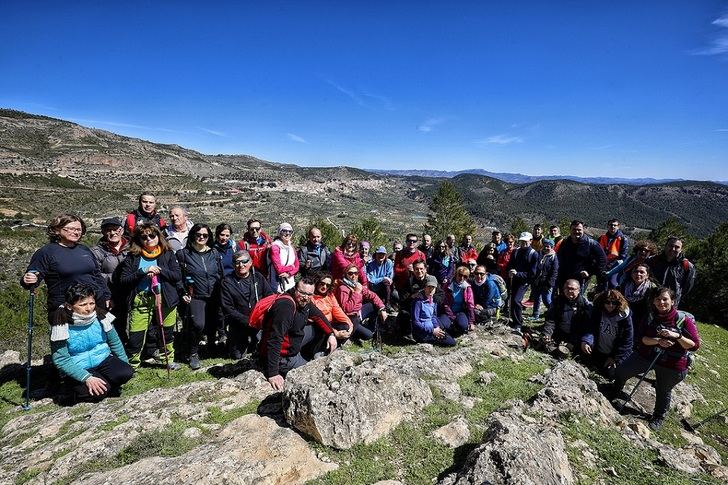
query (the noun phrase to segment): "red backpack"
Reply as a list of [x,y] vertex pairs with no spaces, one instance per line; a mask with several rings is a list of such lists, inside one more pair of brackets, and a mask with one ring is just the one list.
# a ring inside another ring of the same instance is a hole
[[259,330],[263,328],[265,317],[272,305],[280,298],[288,298],[294,305],[294,314],[295,312],[295,302],[291,296],[285,293],[283,294],[275,294],[267,296],[261,299],[255,304],[249,317],[249,321],[248,323],[249,327]]

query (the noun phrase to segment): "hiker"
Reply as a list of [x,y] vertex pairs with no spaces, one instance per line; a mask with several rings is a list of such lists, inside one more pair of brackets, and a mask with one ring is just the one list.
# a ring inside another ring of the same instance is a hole
[[146,191],[138,196],[138,208],[128,213],[125,219],[124,228],[124,235],[130,239],[137,225],[143,222],[150,223],[156,225],[161,229],[165,229],[167,225],[166,222],[157,211],[156,197],[150,192]]
[[451,334],[456,335],[461,335],[475,329],[475,306],[473,290],[468,280],[471,271],[466,267],[460,265],[455,272],[454,278],[452,282],[444,288],[445,298],[444,308],[446,317],[455,325],[450,326]]
[[554,249],[557,253],[564,236],[561,235],[560,227],[557,225],[551,225],[549,228],[549,238],[554,241]]
[[312,304],[310,300],[314,293],[314,281],[308,277],[304,277],[296,284],[295,288],[280,297],[273,303],[264,316],[262,336],[259,348],[260,361],[264,375],[274,390],[282,390],[284,386],[284,378],[290,370],[304,365],[308,361],[302,354],[303,350],[311,358],[325,349],[330,353],[337,349],[337,340],[329,323],[321,311]]
[[358,237],[353,234],[348,234],[342,241],[341,245],[334,250],[331,261],[331,272],[334,280],[341,280],[344,276],[345,269],[349,264],[354,264],[362,275],[360,279],[365,286],[368,282],[366,274],[365,264],[358,251]]
[[395,286],[400,293],[405,289],[414,262],[419,261],[425,261],[426,257],[424,253],[417,248],[418,244],[418,236],[413,233],[408,233],[405,240],[407,246],[397,253],[394,264],[394,276]]
[[393,263],[395,260],[397,255],[403,249],[403,245],[400,241],[396,239],[392,241],[392,252],[388,255],[388,259],[390,259]]
[[293,229],[290,224],[285,222],[279,225],[277,235],[270,247],[269,254],[269,282],[273,290],[278,293],[283,293],[294,287],[295,283],[295,275],[298,273],[300,265],[297,255],[296,249],[292,242],[293,234]]
[[624,296],[628,303],[632,314],[633,332],[635,345],[642,336],[639,332],[641,323],[647,318],[649,312],[653,294],[657,287],[656,283],[651,278],[651,271],[648,265],[644,262],[635,265],[632,270],[629,278],[619,289]]
[[654,430],[660,429],[670,406],[672,388],[686,377],[690,363],[689,353],[699,349],[700,340],[693,316],[677,309],[674,291],[670,288],[662,287],[655,292],[652,302],[652,312],[643,326],[641,339],[636,351],[620,365],[616,369],[616,374],[613,390],[615,395],[620,392],[628,379],[646,371],[655,358],[657,359],[654,368],[656,376],[655,387],[655,405],[648,426]]
[[555,287],[559,269],[558,264],[558,259],[554,250],[554,244],[553,240],[544,238],[542,241],[542,248],[537,265],[533,284],[532,285],[532,294],[533,306],[531,320],[538,320],[540,317],[540,310],[542,302],[547,309],[551,306],[553,289]]
[[307,237],[307,243],[299,248],[298,255],[300,263],[300,272],[302,276],[312,275],[321,271],[328,271],[331,264],[331,253],[322,240],[322,234],[319,228],[314,226],[309,229]]
[[127,328],[127,314],[126,301],[122,289],[119,285],[117,270],[127,255],[129,247],[129,242],[123,235],[123,223],[119,217],[103,218],[101,225],[102,236],[96,245],[90,248],[94,256],[111,295],[111,307],[115,316],[114,325],[123,344],[128,341]]
[[492,236],[491,242],[495,245],[498,256],[499,255],[506,250],[507,246],[506,242],[503,239],[502,233],[498,230],[494,230],[491,235]]
[[515,236],[511,234],[507,234],[502,242],[503,249],[498,251],[497,258],[497,266],[499,275],[506,280],[508,280],[507,267],[515,247]]
[[231,238],[233,233],[233,228],[227,223],[220,223],[215,227],[215,231],[213,247],[219,254],[221,261],[224,275],[228,275],[234,272],[233,256],[236,250],[236,248]]
[[[619,265],[627,259],[629,243],[627,238],[620,229],[620,222],[616,219],[609,219],[607,232],[598,239],[599,244],[605,253],[606,257],[606,263],[605,270],[609,270]],[[616,288],[618,285],[618,276],[615,274],[610,274],[606,280],[600,285],[603,289]]]
[[359,253],[360,257],[365,265],[371,260],[370,252],[371,250],[371,245],[367,240],[362,240],[359,244]]
[[619,286],[623,286],[629,279],[633,269],[637,264],[645,263],[647,259],[653,256],[658,252],[656,246],[652,241],[646,240],[640,240],[634,245],[632,254],[619,264],[614,266],[605,273],[605,277],[610,279],[615,278]]
[[258,340],[256,335],[258,331],[248,325],[250,313],[260,299],[273,294],[267,279],[260,273],[254,270],[252,259],[248,251],[240,250],[234,253],[233,258],[234,272],[224,277],[221,283],[220,296],[220,302],[222,310],[229,333],[228,339],[231,358],[238,360],[242,358],[244,353],[252,354],[256,348]]
[[435,249],[432,243],[432,236],[426,233],[422,233],[422,242],[418,248],[421,251],[425,254],[427,262],[432,257]]
[[478,265],[473,273],[473,278],[471,281],[471,286],[473,294],[475,323],[485,323],[497,317],[498,310],[503,304],[498,287],[484,265]]
[[399,299],[396,291],[393,287],[393,279],[394,275],[393,268],[393,262],[387,258],[387,252],[385,246],[379,246],[376,250],[372,259],[366,266],[367,278],[369,287],[384,303],[388,311],[391,309],[393,303]]
[[352,335],[354,331],[354,324],[341,307],[333,292],[333,278],[331,274],[327,272],[321,272],[315,283],[315,292],[311,299],[312,303],[322,312],[333,328],[333,332],[339,346],[343,345]]
[[[406,283],[401,291],[399,291],[400,301],[399,312],[397,316],[397,322],[400,333],[406,342],[415,342],[412,333],[412,316],[411,314],[415,298],[425,287],[427,280],[427,266],[424,260],[417,260],[412,265],[412,269]],[[441,287],[436,287],[432,298],[441,310],[444,304],[445,296]]]
[[247,221],[247,229],[242,238],[237,244],[237,249],[249,251],[255,270],[267,277],[268,275],[268,253],[272,240],[262,229],[261,220],[252,218]]
[[101,307],[97,306],[95,291],[92,286],[84,284],[75,284],[67,289],[64,304],[56,309],[51,315],[50,343],[53,363],[64,378],[58,398],[59,405],[71,405],[81,402],[98,402],[108,396],[119,396],[121,386],[132,378],[134,371],[129,364],[124,348],[113,325],[114,316]]
[[589,328],[591,320],[592,305],[582,294],[579,281],[575,279],[568,279],[564,284],[561,292],[553,301],[552,305],[545,314],[545,323],[543,329],[543,340],[549,350],[553,350],[563,343],[570,352],[578,352],[581,335]]
[[581,338],[581,353],[586,365],[592,364],[601,374],[610,379],[614,379],[615,369],[631,354],[633,346],[633,330],[632,315],[627,301],[618,290],[610,289],[596,296],[593,305],[591,324]]
[[423,289],[414,296],[411,317],[412,333],[415,340],[422,343],[429,343],[441,346],[455,346],[456,342],[449,330],[453,323],[444,315],[438,317],[438,306],[434,299],[434,295],[438,285],[436,278],[431,275],[427,275],[424,282]]
[[648,259],[647,262],[651,269],[654,278],[660,285],[672,289],[675,294],[674,301],[675,307],[679,306],[682,298],[690,292],[694,285],[696,272],[695,267],[682,253],[683,241],[678,237],[673,236],[668,238],[662,253],[653,257]]
[[540,224],[535,224],[533,228],[533,238],[531,243],[531,247],[539,253],[541,253],[543,246],[544,237],[543,230],[543,226]]
[[353,324],[352,339],[370,340],[373,336],[373,330],[376,318],[380,318],[383,323],[388,317],[384,304],[379,297],[364,284],[359,281],[360,269],[354,264],[349,264],[345,269],[343,277],[335,282],[334,293],[341,307]]
[[170,224],[164,229],[164,234],[171,248],[175,253],[186,246],[190,229],[195,224],[188,218],[188,214],[186,209],[180,206],[173,206],[169,211]]
[[[80,217],[69,213],[58,214],[51,220],[46,231],[49,242],[36,251],[32,256],[27,269],[20,281],[21,286],[26,289],[36,288],[42,281],[46,282],[47,292],[46,296],[48,323],[53,324],[52,317],[54,311],[65,302],[65,295],[68,288],[77,283],[83,283],[92,287],[97,298],[97,305],[108,309],[112,297],[101,273],[91,250],[79,242],[86,232],[86,225]],[[34,396],[38,398],[51,396],[57,393],[59,380],[55,368],[46,360],[45,365],[50,375],[44,389]]]
[[468,261],[472,260],[476,260],[478,256],[478,252],[473,243],[473,237],[469,234],[464,235],[461,243],[456,250],[455,257],[457,265],[462,265],[467,264]]
[[508,275],[510,282],[511,302],[512,327],[515,332],[520,332],[523,324],[523,303],[522,301],[534,278],[539,260],[537,252],[530,246],[532,238],[531,232],[522,232],[519,236],[519,248],[515,250],[510,258],[508,265]]
[[[179,299],[177,288],[182,286],[182,275],[178,262],[165,239],[159,227],[152,223],[145,222],[136,225],[128,256],[121,265],[120,281],[128,293],[129,321],[129,339],[127,350],[130,365],[136,369],[141,364],[141,354],[147,339],[147,331],[152,322],[159,326],[157,304],[161,305],[163,333],[167,365],[170,370],[177,370],[180,366],[174,360],[174,326],[176,322]],[[153,279],[158,279],[158,284],[155,288],[152,284]]]
[[586,292],[590,276],[601,274],[606,264],[606,256],[599,243],[584,233],[584,223],[579,220],[573,220],[570,225],[571,235],[562,241],[557,253],[559,262],[559,272],[557,280],[557,289],[561,289],[567,279],[576,279],[580,283],[582,293]]
[[216,337],[219,345],[224,348],[227,341],[227,335],[223,323],[219,317],[219,286],[224,274],[220,256],[216,249],[212,248],[212,232],[208,225],[199,223],[192,226],[186,246],[175,254],[184,278],[184,291],[182,299],[185,304],[185,312],[186,332],[189,348],[187,357],[191,369],[196,370],[201,367],[199,345],[204,333],[207,337],[207,348],[209,357],[214,355]]
[[478,255],[476,262],[479,265],[484,265],[489,273],[493,273],[497,272],[497,254],[496,245],[491,242],[486,244]]
[[236,360],[242,359],[245,353],[252,354],[258,342],[257,334],[258,330],[250,327],[247,322],[256,303],[265,297],[273,294],[267,279],[253,268],[253,261],[248,251],[240,250],[233,253],[233,265],[235,269],[232,274],[226,275],[220,284],[220,305],[229,332],[228,337],[228,343],[230,347],[230,357]]
[[452,280],[454,275],[456,265],[456,261],[450,252],[449,248],[444,240],[439,240],[434,248],[433,255],[427,262],[430,273],[437,279],[439,284],[446,287]]

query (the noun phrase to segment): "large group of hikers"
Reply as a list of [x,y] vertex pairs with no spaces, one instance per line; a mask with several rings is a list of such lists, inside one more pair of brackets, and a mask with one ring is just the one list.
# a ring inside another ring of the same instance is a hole
[[[394,241],[391,251],[347,234],[336,248],[327,246],[318,227],[309,228],[305,245],[294,246],[292,225],[282,222],[273,238],[264,232],[260,219],[250,218],[239,241],[231,224],[192,224],[184,207],[171,207],[166,222],[157,211],[155,195],[145,192],[139,196],[139,207],[124,217],[103,218],[99,243],[90,248],[79,242],[88,229],[80,217],[67,213],[56,216],[48,226],[49,243],[35,252],[20,283],[29,290],[46,281],[53,371],[47,387],[61,404],[98,400],[117,394],[142,363],[176,369],[185,361],[194,370],[201,368],[201,357],[253,358],[275,390],[283,389],[287,372],[336,349],[348,341],[381,343],[382,335],[403,342],[453,346],[459,336],[501,319],[526,341],[531,334],[524,320],[546,320],[537,342],[545,351],[564,356],[574,355],[612,381],[611,396],[619,396],[627,379],[654,368],[656,400],[649,426],[659,429],[669,408],[672,388],[686,377],[691,355],[701,344],[693,316],[677,308],[694,283],[695,268],[682,254],[682,240],[671,236],[662,250],[646,239],[632,243],[620,230],[620,221],[610,219],[606,232],[596,240],[585,234],[583,221],[573,220],[569,235],[562,237],[558,225],[513,235],[493,230],[492,239],[478,252],[469,234],[458,243],[452,234],[437,242],[429,235],[407,234],[403,243]],[[523,316],[531,301],[532,316]],[[182,330],[174,340],[179,317]],[[591,279],[595,292],[586,292]]]

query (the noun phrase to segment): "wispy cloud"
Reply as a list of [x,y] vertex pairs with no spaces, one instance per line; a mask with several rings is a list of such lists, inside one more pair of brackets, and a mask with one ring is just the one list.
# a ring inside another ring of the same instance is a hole
[[388,97],[370,92],[366,90],[355,90],[344,86],[330,79],[322,78],[325,82],[350,99],[359,106],[369,108],[382,108],[391,111],[395,110],[391,101]]
[[480,144],[489,144],[506,145],[516,143],[521,143],[525,140],[521,137],[507,134],[497,134],[480,140],[476,140],[475,143]]
[[719,129],[714,130],[717,132],[728,132],[728,128],[721,128]]
[[306,140],[302,137],[293,133],[286,133],[287,137],[291,140],[298,143],[308,144],[308,141]]
[[177,131],[160,127],[155,127],[143,125],[133,124],[122,122],[103,120],[86,119],[78,118],[66,118],[69,120],[78,123],[92,125],[102,125],[114,127],[129,128],[144,130],[159,131],[174,133]]
[[719,28],[718,31],[707,46],[696,50],[692,52],[695,55],[719,55],[728,54],[728,14],[715,19],[711,24]]
[[427,119],[417,127],[417,130],[421,132],[426,133],[432,132],[435,128],[437,126],[448,121],[448,117],[441,117],[437,118],[433,117]]
[[209,134],[220,137],[227,137],[226,133],[198,126],[197,128],[202,131]]
[[595,150],[605,150],[613,147],[613,145],[609,144],[605,144],[607,145],[602,145],[593,147],[590,149]]

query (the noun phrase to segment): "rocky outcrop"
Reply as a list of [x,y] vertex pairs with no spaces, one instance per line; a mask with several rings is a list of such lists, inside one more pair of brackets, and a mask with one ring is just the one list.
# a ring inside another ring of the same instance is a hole
[[459,473],[450,475],[441,481],[440,485],[469,485],[476,484],[541,485],[574,483],[574,477],[566,454],[564,440],[559,430],[554,427],[523,422],[518,412],[508,411],[503,413],[495,413],[491,418],[491,423],[485,435],[483,444],[470,453],[463,468]]
[[336,352],[330,356],[313,362],[288,374],[284,391],[284,412],[287,420],[292,426],[323,444],[341,449],[347,449],[359,443],[369,443],[386,434],[404,420],[412,418],[432,401],[432,393],[428,385],[413,372],[401,368],[397,361],[377,353],[363,355],[344,352]]

